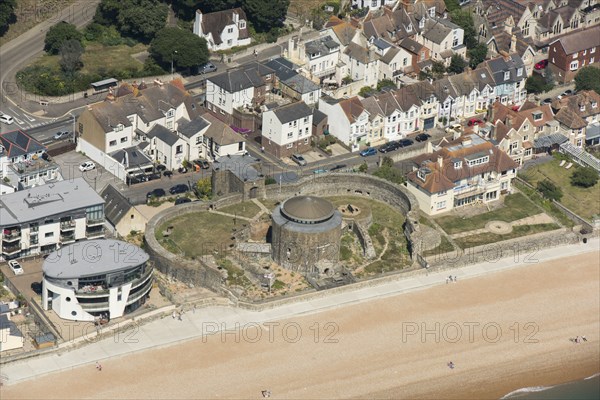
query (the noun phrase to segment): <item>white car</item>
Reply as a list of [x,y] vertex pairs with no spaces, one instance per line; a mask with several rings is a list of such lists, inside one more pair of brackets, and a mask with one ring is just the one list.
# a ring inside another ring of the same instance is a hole
[[9,262],[8,260],[8,265],[15,275],[20,275],[24,273],[24,271],[20,264],[15,260],[10,260]]
[[79,166],[80,171],[84,172],[87,171],[95,169],[96,167],[93,161],[86,161]]
[[0,123],[3,123],[9,125],[13,123],[13,119],[11,116],[4,114],[0,113]]
[[59,140],[68,137],[70,134],[70,132],[66,131],[58,131],[53,137],[54,140]]

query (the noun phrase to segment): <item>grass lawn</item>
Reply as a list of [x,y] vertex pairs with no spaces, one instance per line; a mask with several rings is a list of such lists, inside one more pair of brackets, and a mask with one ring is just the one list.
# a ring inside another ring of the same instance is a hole
[[244,217],[251,218],[260,212],[260,208],[255,204],[251,201],[241,203],[232,205],[220,208],[217,211],[226,213],[234,215],[237,213],[238,216]]
[[561,228],[556,224],[552,223],[550,224],[541,224],[517,226],[513,227],[513,231],[511,233],[503,235],[488,233],[476,235],[468,236],[461,238],[455,239],[455,242],[463,249],[497,242],[515,238],[534,234],[542,232],[555,230]]
[[225,259],[221,259],[217,261],[220,268],[227,270],[228,276],[226,281],[228,285],[233,286],[240,286],[244,288],[248,288],[252,286],[252,284],[248,278],[245,275],[243,270],[233,265],[232,261]]
[[526,186],[518,182],[513,182],[513,185],[516,187],[538,205],[543,208],[546,213],[552,216],[558,220],[563,226],[568,227],[572,227],[576,224],[564,214],[555,204],[548,200],[543,198],[541,194],[537,191]]
[[458,216],[444,216],[434,219],[448,234],[452,234],[484,228],[487,223],[491,221],[499,221],[510,222],[541,213],[542,211],[528,200],[521,192],[505,196],[504,204],[502,208],[467,218],[463,218]]
[[446,236],[442,235],[441,236],[441,241],[440,245],[433,249],[425,251],[422,254],[423,257],[434,255],[444,254],[455,250],[453,246],[447,238]]
[[[138,44],[132,47],[125,45],[107,46],[97,43],[88,43],[82,56],[83,67],[80,72],[86,74],[92,74],[97,73],[102,70],[142,70],[144,64],[132,57],[132,55],[146,50],[147,46],[142,44]],[[59,68],[60,55],[44,55],[33,64]]]
[[16,22],[10,25],[8,30],[0,39],[0,47],[19,36],[35,26],[53,16],[59,23],[60,12],[71,4],[75,3],[75,0],[17,0],[14,11],[17,18]]
[[549,179],[556,185],[562,189],[563,194],[560,203],[582,217],[590,221],[593,215],[600,214],[600,182],[590,188],[583,188],[571,185],[570,178],[577,166],[567,170],[559,165],[559,160],[553,159],[552,161],[527,168],[519,173],[519,176],[535,187],[539,181]]
[[[220,254],[228,251],[233,227],[233,218],[221,215],[204,212],[196,212],[187,214],[173,219],[163,224],[156,229],[156,236],[157,240],[166,249],[176,254],[178,254],[183,251],[186,257],[191,258],[199,257],[208,254],[212,254],[213,250],[218,250]],[[174,227],[169,237],[164,238],[163,233],[169,225]]]

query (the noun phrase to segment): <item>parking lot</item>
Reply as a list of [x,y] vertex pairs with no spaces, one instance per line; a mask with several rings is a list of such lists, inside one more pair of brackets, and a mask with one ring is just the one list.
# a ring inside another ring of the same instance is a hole
[[111,184],[120,190],[124,190],[128,187],[125,183],[96,163],[95,162],[96,168],[92,170],[83,172],[78,168],[84,161],[93,161],[84,155],[74,151],[73,151],[53,157],[53,161],[55,162],[60,166],[63,177],[65,180],[74,179],[78,177],[83,177],[90,186],[99,192],[108,184]]

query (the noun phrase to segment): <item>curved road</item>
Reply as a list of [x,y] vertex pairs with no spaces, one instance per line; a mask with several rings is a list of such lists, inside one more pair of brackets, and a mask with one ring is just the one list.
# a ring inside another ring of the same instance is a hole
[[[74,3],[8,43],[0,47],[0,86],[1,90],[0,107],[3,111],[12,105],[18,107],[22,104],[27,103],[27,107],[22,107],[30,110],[41,109],[37,96],[20,92],[15,81],[15,73],[23,65],[43,52],[45,35],[49,28],[61,21],[69,22],[79,27],[83,27],[92,20],[100,0],[79,0]],[[32,121],[31,117],[24,113],[20,116]],[[17,108],[11,107],[12,112],[6,112],[12,115]],[[36,103],[36,107],[30,103]],[[19,116],[12,116],[20,119]]]

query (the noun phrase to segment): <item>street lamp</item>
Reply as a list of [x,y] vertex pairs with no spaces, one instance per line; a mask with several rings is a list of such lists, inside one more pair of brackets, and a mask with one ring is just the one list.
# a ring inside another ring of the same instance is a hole
[[178,52],[179,51],[175,50],[172,52],[171,65],[171,69],[172,81],[174,78],[174,54],[177,54]]

